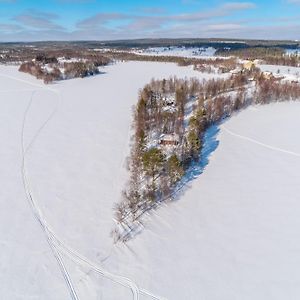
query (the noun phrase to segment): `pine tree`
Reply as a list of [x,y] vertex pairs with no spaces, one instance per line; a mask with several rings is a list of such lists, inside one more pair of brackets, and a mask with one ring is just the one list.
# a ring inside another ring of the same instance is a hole
[[188,134],[187,138],[190,150],[190,155],[192,159],[198,159],[199,157],[199,152],[201,148],[201,143],[200,139],[195,130],[191,130]]
[[147,175],[152,177],[152,180],[153,184],[155,180],[155,176],[163,169],[164,161],[165,163],[165,158],[161,150],[160,150],[156,148],[152,148],[144,153],[142,158],[144,169]]
[[168,159],[167,164],[167,170],[171,185],[175,183],[179,180],[180,180],[183,175],[184,175],[184,171],[181,163],[176,154],[174,154]]

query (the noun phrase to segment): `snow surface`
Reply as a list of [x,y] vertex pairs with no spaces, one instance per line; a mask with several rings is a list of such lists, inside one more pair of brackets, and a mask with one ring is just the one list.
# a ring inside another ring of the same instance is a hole
[[[129,151],[131,117],[131,106],[137,103],[138,90],[154,77],[163,79],[173,75],[180,77],[193,76],[210,79],[213,75],[193,71],[192,67],[179,67],[174,64],[129,62],[109,66],[103,69],[104,74],[84,79],[75,79],[48,86],[28,75],[18,72],[16,67],[0,66],[1,136],[3,143],[0,151],[2,192],[1,203],[1,223],[0,232],[1,250],[0,268],[1,272],[0,299],[68,299],[69,293],[56,260],[47,242],[44,230],[54,246],[61,247],[61,242],[67,245],[63,251],[74,250],[98,265],[109,255],[112,248],[111,230],[113,226],[113,206],[119,199],[127,177],[126,166],[126,157]],[[132,299],[132,293],[127,283],[124,287],[107,276],[100,276],[81,260],[75,264],[65,252],[62,257],[80,299]],[[26,197],[22,175],[22,153],[21,149],[22,135],[24,140],[26,155],[25,172],[27,176],[30,194],[40,209],[43,222],[42,227],[35,219]]]
[[153,213],[141,235],[127,244],[128,250],[120,255],[120,251],[112,255],[107,262],[112,264],[146,288],[170,299],[298,299],[300,295],[300,243],[298,237],[300,233],[299,175],[300,159],[300,144],[294,130],[300,126],[300,103],[283,103],[274,105],[251,108],[235,116],[219,128],[211,128],[208,134],[204,151],[209,161],[203,174],[190,182],[189,187],[178,201]]
[[290,81],[299,81],[300,79],[300,67],[281,66],[279,65],[268,65],[262,64],[258,67],[264,72],[270,72],[277,76],[281,76],[284,77],[283,80]]
[[[130,138],[131,106],[136,103],[138,90],[152,78],[193,76],[203,77],[214,76],[193,71],[191,67],[179,67],[174,64],[145,62],[127,62],[106,67],[100,76],[65,81],[46,87],[29,75],[17,72],[17,68],[0,66],[1,135],[2,145],[0,152],[1,167],[0,253],[1,299],[166,299],[298,299],[300,295],[300,244],[299,240],[300,226],[299,183],[300,145],[296,130],[300,125],[300,103],[285,103],[251,108],[233,117],[219,128],[213,127],[207,132],[203,164],[188,174],[189,183],[179,200],[162,207],[147,217],[145,230],[128,244],[113,246],[109,233],[112,227],[113,206],[119,199],[128,175],[125,168]],[[25,171],[32,201],[39,206],[42,226],[35,219],[25,194],[22,174],[22,135],[25,143]],[[57,260],[51,250],[51,244],[60,254],[66,270],[61,273]],[[76,294],[71,297],[62,273],[69,278]]]
[[145,55],[162,56],[175,56],[179,57],[196,58],[210,58],[214,57],[216,50],[215,48],[211,47],[181,47],[173,46],[171,47],[153,47],[137,51],[134,51],[134,53],[139,54]]

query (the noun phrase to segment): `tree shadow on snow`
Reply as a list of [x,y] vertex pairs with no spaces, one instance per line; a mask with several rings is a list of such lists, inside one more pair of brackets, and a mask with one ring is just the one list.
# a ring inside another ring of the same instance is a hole
[[220,142],[217,140],[217,136],[220,130],[219,125],[211,125],[206,131],[204,135],[204,143],[201,152],[200,161],[193,161],[183,177],[178,184],[174,192],[173,196],[173,200],[178,200],[186,191],[190,187],[189,183],[190,183],[201,175],[204,171],[209,162],[209,159],[211,155],[217,148]]

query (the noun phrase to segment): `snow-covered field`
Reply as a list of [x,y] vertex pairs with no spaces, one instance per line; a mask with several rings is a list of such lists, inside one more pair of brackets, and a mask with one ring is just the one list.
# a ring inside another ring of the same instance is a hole
[[143,50],[135,51],[136,54],[150,55],[157,56],[176,56],[180,57],[197,58],[213,58],[216,51],[216,49],[212,47],[202,48],[204,47],[177,47],[173,46],[175,47],[154,47],[148,48]]
[[285,78],[284,79],[284,80],[291,81],[299,81],[300,79],[300,67],[283,66],[277,65],[270,65],[262,64],[258,67],[264,72],[270,72],[274,74],[276,76]]
[[189,67],[179,67],[173,64],[129,62],[105,67],[105,74],[84,79],[76,79],[45,86],[32,77],[18,72],[15,67],[0,67],[1,134],[2,144],[0,151],[1,173],[0,250],[0,299],[98,299],[231,299],[298,299],[300,295],[300,241],[300,206],[298,202],[299,191],[300,144],[295,133],[300,125],[300,103],[284,103],[251,108],[234,117],[219,128],[213,128],[208,132],[205,153],[208,163],[203,174],[191,181],[180,200],[161,208],[147,217],[145,230],[128,244],[114,246],[109,235],[113,224],[112,206],[119,198],[127,176],[125,163],[129,148],[131,116],[131,106],[136,103],[138,90],[152,78],[193,76],[205,76]]
[[126,270],[126,275],[133,278],[147,288],[170,299],[297,299],[300,295],[300,257],[299,253],[300,243],[297,237],[300,233],[300,207],[298,199],[299,191],[300,144],[294,130],[300,126],[300,103],[282,103],[268,106],[251,108],[241,113],[222,125],[218,134],[215,128],[211,129],[208,136],[209,142],[204,150],[209,154],[211,149],[217,148],[209,157],[209,162],[203,174],[191,182],[190,186],[179,201],[159,210],[147,224],[146,230],[134,240],[128,243],[128,251],[125,255],[115,254],[109,259],[121,269]]
[[[136,103],[139,90],[154,77],[163,78],[175,75],[179,77],[191,76],[210,77],[215,75],[203,75],[190,67],[182,68],[174,64],[129,62],[110,66],[103,69],[105,73],[95,77],[65,81],[55,85],[45,86],[31,76],[18,72],[16,67],[0,67],[1,128],[0,132],[3,143],[0,158],[2,167],[1,178],[2,185],[0,238],[1,242],[0,263],[1,275],[0,298],[9,299],[67,299],[69,294],[57,263],[46,240],[46,235],[55,240],[54,245],[62,242],[99,265],[104,258],[109,255],[112,247],[112,240],[109,235],[113,225],[113,218],[112,206],[118,201],[127,176],[125,163],[129,147],[131,118],[131,106]],[[105,299],[115,299],[119,289],[120,299],[126,299],[126,294],[131,299],[131,292],[127,285],[124,289],[119,283],[111,287],[111,280],[79,267],[68,259],[66,254],[63,258],[80,299],[99,299],[100,295]],[[38,206],[44,223],[40,226],[30,209],[23,185]],[[23,182],[22,170],[23,156],[21,144],[24,140],[26,182]],[[86,282],[86,276],[90,280],[95,276],[95,282]],[[53,231],[56,237],[51,237]]]

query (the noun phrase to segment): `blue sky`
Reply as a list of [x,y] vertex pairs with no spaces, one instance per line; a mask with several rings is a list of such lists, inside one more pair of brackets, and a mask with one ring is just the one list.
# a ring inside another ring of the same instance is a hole
[[0,41],[65,40],[104,40],[142,38],[181,37],[215,37],[238,38],[276,39],[300,39],[300,0],[271,0],[235,1],[213,0],[114,0],[107,1],[102,0],[0,0]]

